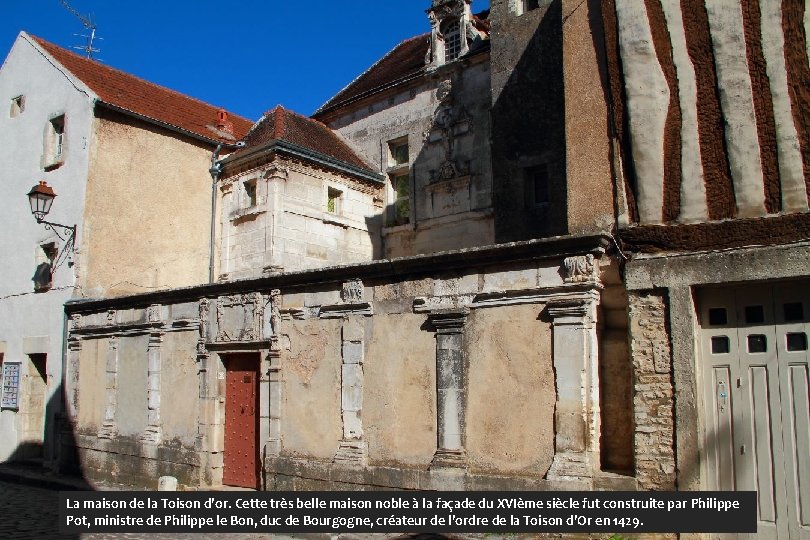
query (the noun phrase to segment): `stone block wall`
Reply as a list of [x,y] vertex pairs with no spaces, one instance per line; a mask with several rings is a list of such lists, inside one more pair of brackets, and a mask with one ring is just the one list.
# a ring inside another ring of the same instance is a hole
[[230,354],[250,354],[257,360],[259,407],[256,417],[266,487],[308,489],[347,485],[396,489],[582,489],[613,484],[601,474],[601,412],[621,408],[600,398],[600,354],[616,352],[598,344],[602,284],[599,260],[593,255],[549,256],[548,248],[538,248],[537,256],[509,261],[509,255],[535,244],[485,248],[441,255],[267,277],[267,281],[232,282],[147,296],[142,297],[109,300],[100,311],[84,303],[76,304],[70,332],[69,372],[78,374],[80,393],[68,388],[72,411],[77,411],[80,453],[93,474],[122,479],[150,478],[156,470],[179,477],[181,485],[220,485],[227,462],[223,458],[228,430],[226,378]]
[[674,410],[671,349],[669,327],[666,317],[667,309],[666,293],[659,290],[634,292],[629,294],[630,331],[634,372],[635,452],[636,477],[641,488],[661,490],[674,489],[676,484],[675,450],[674,443]]
[[290,271],[372,260],[380,255],[380,225],[382,209],[382,186],[311,166],[299,161],[277,157],[274,161],[261,167],[249,168],[226,178],[221,183],[219,256],[220,278],[229,280],[261,276],[282,271]]

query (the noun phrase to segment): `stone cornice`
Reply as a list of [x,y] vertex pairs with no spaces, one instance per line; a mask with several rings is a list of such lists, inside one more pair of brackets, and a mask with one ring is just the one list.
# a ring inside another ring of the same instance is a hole
[[284,273],[260,278],[187,287],[114,298],[69,301],[64,305],[67,314],[101,311],[112,308],[144,307],[153,304],[196,302],[202,297],[212,298],[223,295],[239,294],[276,289],[292,289],[320,284],[335,284],[351,279],[399,279],[402,275],[425,276],[473,267],[483,268],[512,262],[557,259],[589,253],[600,254],[605,252],[611,244],[610,236],[602,234],[589,235],[573,235],[487,246],[393,259],[386,259],[361,263]]

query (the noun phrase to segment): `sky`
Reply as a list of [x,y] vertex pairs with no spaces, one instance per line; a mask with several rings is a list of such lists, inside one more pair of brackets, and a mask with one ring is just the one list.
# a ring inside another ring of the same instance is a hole
[[[76,11],[86,17],[90,13],[97,27],[97,47],[102,50],[93,57],[108,65],[254,120],[278,104],[308,116],[402,40],[430,30],[426,12],[431,0],[263,0],[233,0],[228,2],[205,0],[141,0],[134,2],[115,0],[66,0]],[[81,21],[64,7],[61,0],[0,0],[4,12],[0,22],[0,53],[4,59],[21,30],[66,48],[83,45],[86,31]],[[489,0],[473,0],[473,12],[489,9]]]

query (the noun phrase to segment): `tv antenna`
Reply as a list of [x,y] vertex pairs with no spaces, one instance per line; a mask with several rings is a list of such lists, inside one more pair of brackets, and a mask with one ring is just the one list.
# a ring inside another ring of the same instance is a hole
[[75,46],[72,48],[83,51],[88,59],[93,59],[93,53],[97,53],[101,50],[94,47],[94,39],[104,39],[102,38],[96,38],[96,26],[92,19],[92,15],[85,16],[81,15],[78,11],[68,4],[67,0],[60,0],[63,7],[80,20],[89,33],[89,35],[80,35],[86,39],[86,44],[83,46]]

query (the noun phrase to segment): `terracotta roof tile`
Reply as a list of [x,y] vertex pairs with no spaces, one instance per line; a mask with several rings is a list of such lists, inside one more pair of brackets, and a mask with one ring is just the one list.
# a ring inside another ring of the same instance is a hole
[[367,163],[356,153],[334,132],[321,122],[305,117],[278,105],[273,109],[265,114],[251,129],[244,139],[246,147],[236,152],[241,153],[268,143],[274,140],[284,141],[331,157],[351,165],[371,171],[372,167]]
[[[337,94],[320,107],[312,116],[316,117],[330,109],[336,108],[353,100],[378,91],[391,85],[422,73],[425,68],[425,59],[429,49],[430,33],[425,33],[403,41]],[[475,27],[486,35],[490,33],[489,9],[473,15],[472,22]]]
[[[83,57],[37,37],[31,36],[44,50],[90,88],[105,103],[182,129],[211,140],[225,140],[209,128],[217,126],[217,113],[220,109],[214,106],[124,72]],[[233,135],[237,140],[242,138],[250,128],[252,122],[244,117],[228,113],[228,120],[233,126]]]
[[420,73],[425,69],[425,57],[429,48],[429,32],[403,41],[346,87],[324,104],[315,112],[314,117],[328,109],[335,107],[378,89]]

